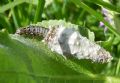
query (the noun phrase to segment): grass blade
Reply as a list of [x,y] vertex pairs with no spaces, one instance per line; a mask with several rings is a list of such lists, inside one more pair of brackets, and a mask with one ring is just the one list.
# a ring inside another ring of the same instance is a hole
[[2,13],[10,9],[15,7],[16,6],[25,2],[27,1],[25,0],[16,0],[12,2],[5,5],[1,7],[0,8],[0,13]]
[[4,15],[2,14],[0,14],[0,25],[3,25],[3,28],[5,28],[9,31],[8,32],[12,33],[13,31],[13,29],[10,23],[9,22],[8,18]]
[[37,21],[41,21],[43,9],[44,8],[45,0],[38,0],[38,4],[37,9],[35,14],[34,23],[37,23]]
[[94,10],[88,6],[84,3],[78,0],[71,0],[72,2],[81,7],[91,14],[95,16],[98,20],[103,22],[108,28],[112,33],[119,37],[120,37],[120,34],[114,29],[116,28],[112,28],[114,27],[108,23],[103,17],[102,14],[99,13]]
[[84,0],[86,1],[94,3],[102,6],[110,10],[120,13],[120,8],[116,6],[106,2],[101,0]]

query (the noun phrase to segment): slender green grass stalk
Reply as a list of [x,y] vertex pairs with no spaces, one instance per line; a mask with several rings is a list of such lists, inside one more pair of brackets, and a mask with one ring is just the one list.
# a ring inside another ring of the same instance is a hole
[[119,75],[118,74],[120,70],[120,60],[119,58],[116,68],[115,75]]
[[5,15],[1,14],[0,15],[0,25],[2,25],[4,29],[5,27],[8,31],[8,32],[12,33],[13,31],[13,29],[8,19]]
[[65,17],[67,11],[66,10],[67,0],[62,1],[64,2],[62,8],[62,14],[65,19]]
[[84,0],[86,1],[94,3],[102,6],[110,10],[120,13],[120,8],[114,5],[108,3],[101,0]]
[[12,2],[5,5],[1,7],[0,8],[0,13],[2,13],[12,8],[13,8],[18,5],[22,3],[26,2],[26,0],[16,0]]
[[85,13],[85,10],[83,8],[82,12],[80,12],[79,16],[77,20],[78,20],[82,19]]
[[76,4],[76,5],[81,7],[91,14],[95,16],[98,20],[103,22],[108,28],[111,32],[120,38],[120,34],[114,29],[116,28],[112,28],[114,27],[108,23],[103,17],[102,14],[101,14],[97,12],[93,9],[88,6],[84,3],[78,0],[71,0],[72,2]]
[[26,24],[29,24],[30,22],[30,17],[32,10],[33,4],[32,4],[34,0],[31,0],[32,3],[29,4],[28,14],[29,14],[27,19],[26,20]]
[[[15,26],[17,29],[19,27],[18,22],[18,20],[16,16],[14,8],[11,8],[12,16]],[[11,0],[9,0],[9,3],[11,3]]]
[[13,8],[11,10],[14,23],[16,28],[18,28],[19,27],[16,15],[15,16],[15,12]]
[[41,21],[42,19],[42,13],[44,8],[45,2],[45,0],[38,0],[38,4],[37,8],[34,19],[34,23],[37,23],[37,21]]

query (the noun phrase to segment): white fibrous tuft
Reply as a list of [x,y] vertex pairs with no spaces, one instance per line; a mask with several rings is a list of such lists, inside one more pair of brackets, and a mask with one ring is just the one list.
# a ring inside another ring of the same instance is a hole
[[48,32],[45,38],[44,39],[45,43],[47,43],[49,48],[53,51],[54,51],[64,56],[65,55],[71,55],[79,59],[89,59],[93,61],[93,62],[97,62],[106,63],[111,61],[112,59],[112,57],[109,52],[108,52],[100,46],[98,45],[94,42],[89,40],[85,37],[82,36],[76,29],[71,26],[72,27],[66,28],[65,26],[61,25],[59,26],[50,27]]

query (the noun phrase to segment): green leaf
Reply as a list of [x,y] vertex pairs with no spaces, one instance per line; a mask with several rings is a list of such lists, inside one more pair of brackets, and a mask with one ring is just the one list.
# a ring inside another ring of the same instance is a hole
[[54,82],[55,80],[58,81],[71,81],[71,82],[75,80],[78,81],[84,81],[84,79],[89,80],[95,79],[89,76],[94,75],[87,70],[83,68],[80,68],[80,66],[74,62],[70,61],[71,60],[66,60],[62,57],[52,52],[41,42],[29,39],[26,39],[17,35],[8,35],[6,31],[1,31],[0,34],[0,72],[0,78],[2,78],[2,80],[0,80],[0,82],[13,83],[19,82],[26,83],[27,81],[30,83],[38,83],[41,81],[45,82],[46,81]]
[[[25,38],[15,34],[13,35],[14,34],[9,35],[6,30],[2,30],[1,32],[0,30],[0,82],[3,83],[27,83],[25,82],[32,83],[41,83],[39,82],[46,83],[46,82],[53,83],[65,83],[65,82],[69,83],[73,83],[73,82],[77,83],[81,82],[88,83],[98,82],[96,83],[107,83],[111,82],[108,80],[112,79],[112,83],[116,83],[116,79],[119,83],[120,80],[118,78],[106,76],[107,75],[99,75],[102,70],[106,67],[106,64],[91,63],[90,61],[84,60],[79,60],[72,58],[68,58],[66,59],[64,58],[60,55],[51,51],[43,42],[32,39]],[[100,71],[98,73],[98,69],[99,67]],[[96,71],[97,69],[97,73]]]
[[106,41],[98,41],[98,45],[99,44],[106,49],[106,50],[111,51],[112,49],[113,42],[116,42],[114,41],[115,39],[113,34],[111,35],[110,36]]

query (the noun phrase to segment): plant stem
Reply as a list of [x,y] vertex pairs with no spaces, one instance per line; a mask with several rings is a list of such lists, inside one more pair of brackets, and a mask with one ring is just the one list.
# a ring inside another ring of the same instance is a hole
[[[14,8],[11,8],[12,15],[15,26],[17,29],[19,27],[17,18],[15,12]],[[9,0],[9,3],[11,3],[11,0]]]
[[115,73],[115,75],[119,75],[118,74],[120,70],[120,60],[119,58],[117,65]]
[[41,21],[42,19],[42,13],[44,8],[45,0],[38,0],[38,4],[37,8],[34,19],[34,23],[38,22],[36,21]]

